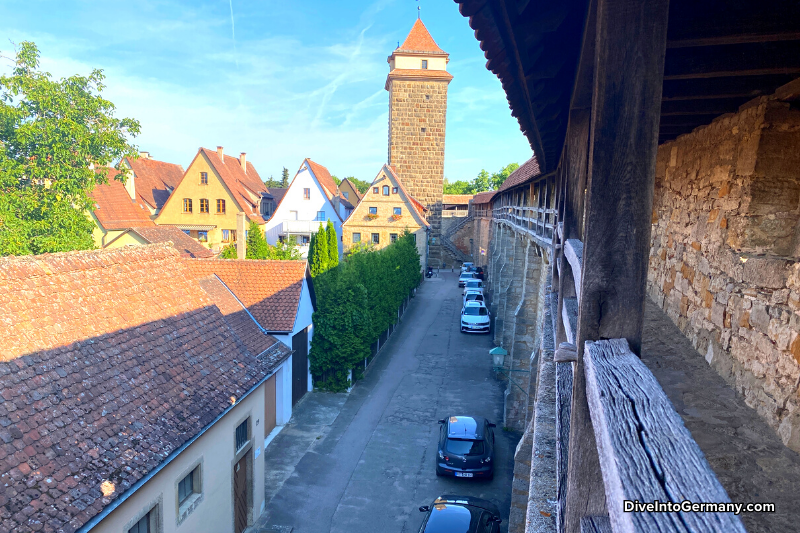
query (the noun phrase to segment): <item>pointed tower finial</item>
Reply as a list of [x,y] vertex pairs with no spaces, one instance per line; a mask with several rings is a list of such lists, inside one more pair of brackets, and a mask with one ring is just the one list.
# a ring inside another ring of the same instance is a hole
[[421,6],[419,2],[419,0],[417,0],[418,4],[418,19],[421,19]]

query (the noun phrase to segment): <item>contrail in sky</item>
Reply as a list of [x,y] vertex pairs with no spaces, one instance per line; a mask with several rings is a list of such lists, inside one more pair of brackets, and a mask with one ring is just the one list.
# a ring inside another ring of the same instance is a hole
[[235,60],[237,68],[239,67],[238,62],[238,54],[236,48],[235,34],[234,17],[232,4],[232,0],[229,0],[231,18],[232,30],[232,37],[234,50]]

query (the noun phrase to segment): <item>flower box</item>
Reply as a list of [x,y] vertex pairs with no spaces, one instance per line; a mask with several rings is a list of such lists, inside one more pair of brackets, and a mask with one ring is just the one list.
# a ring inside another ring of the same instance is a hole
[[391,220],[393,221],[397,221],[402,219],[402,215],[399,215],[395,214],[391,216]]
[[378,215],[376,214],[367,214],[366,217],[369,220],[374,220],[378,218]]

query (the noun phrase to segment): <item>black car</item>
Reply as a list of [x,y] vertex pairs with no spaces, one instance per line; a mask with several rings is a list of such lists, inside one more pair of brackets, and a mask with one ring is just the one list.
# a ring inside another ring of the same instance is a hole
[[482,267],[476,267],[475,271],[476,277],[477,279],[484,280],[484,271]]
[[489,501],[468,496],[443,495],[436,499],[431,506],[423,506],[418,509],[427,514],[418,533],[498,533],[501,521],[499,509]]
[[440,476],[493,479],[494,432],[495,425],[484,418],[463,416],[453,416],[448,418],[440,420],[440,434],[436,464],[436,474]]

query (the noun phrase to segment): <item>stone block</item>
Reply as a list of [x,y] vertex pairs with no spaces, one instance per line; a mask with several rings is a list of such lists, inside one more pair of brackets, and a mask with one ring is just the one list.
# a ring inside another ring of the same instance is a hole
[[754,302],[751,310],[749,314],[749,322],[752,327],[765,334],[769,332],[769,326],[770,318],[766,308],[761,302]]
[[751,257],[744,263],[743,272],[743,281],[758,287],[777,289],[785,288],[789,273],[787,261],[781,258],[769,257]]

